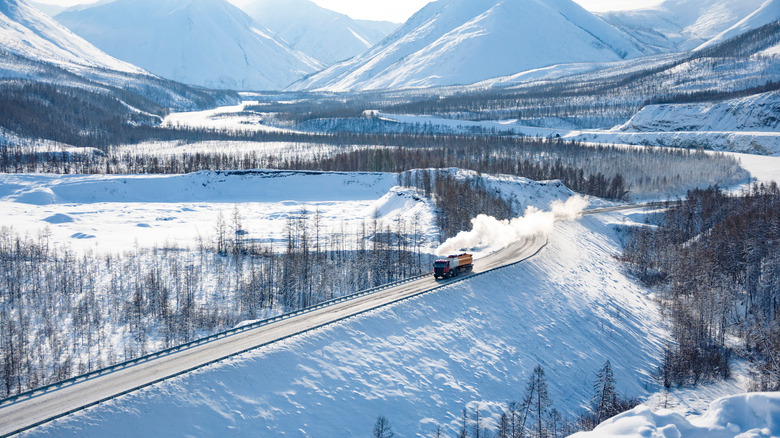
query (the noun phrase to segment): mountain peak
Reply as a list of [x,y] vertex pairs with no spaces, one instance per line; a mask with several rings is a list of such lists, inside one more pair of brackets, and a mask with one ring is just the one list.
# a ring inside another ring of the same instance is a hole
[[336,90],[405,87],[422,87],[473,83],[489,78],[517,73],[526,70],[563,63],[618,60],[643,55],[641,47],[632,38],[601,20],[570,0],[440,0],[430,3],[409,19],[400,29],[369,51],[351,60],[338,64],[295,85],[294,88],[320,88]]
[[394,27],[381,22],[357,21],[348,16],[322,7],[309,0],[254,0],[242,8],[258,23],[279,35],[293,47],[301,51],[327,65],[358,55],[383,39]]

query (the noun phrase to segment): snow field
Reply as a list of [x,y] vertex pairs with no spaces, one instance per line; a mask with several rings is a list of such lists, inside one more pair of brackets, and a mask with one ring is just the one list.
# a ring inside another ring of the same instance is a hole
[[201,172],[185,175],[159,176],[63,176],[32,174],[0,174],[0,217],[3,224],[34,235],[48,226],[54,243],[68,243],[78,247],[114,251],[173,243],[187,247],[212,238],[218,215],[222,213],[226,221],[230,224],[234,208],[238,208],[248,238],[271,243],[283,241],[288,218],[299,215],[304,208],[312,215],[319,209],[323,232],[355,231],[364,220],[368,221],[377,209],[383,213],[380,218],[389,221],[400,215],[409,221],[416,213],[425,227],[426,238],[432,242],[435,237],[431,208],[427,201],[406,196],[402,190],[391,190],[395,184],[395,174],[337,174],[258,171],[254,172]]
[[[311,219],[319,211],[322,236],[334,233],[358,233],[364,222],[370,223],[376,211],[383,223],[390,224],[399,218],[409,223],[416,221],[420,224],[425,241],[423,247],[431,253],[438,246],[433,204],[410,189],[397,187],[397,175],[385,173],[335,173],[268,171],[259,170],[243,172],[200,172],[184,175],[87,175],[0,174],[0,223],[34,236],[48,228],[53,243],[68,244],[78,248],[112,252],[170,244],[185,248],[213,238],[219,213],[230,226],[234,209],[238,209],[247,238],[275,245],[282,250],[288,219],[307,211]],[[487,185],[520,205],[547,209],[552,201],[567,199],[574,194],[558,181],[540,183],[517,177],[487,176]],[[476,173],[451,169],[460,178],[474,177]]]
[[673,436],[691,438],[759,438],[780,436],[780,393],[752,393],[720,398],[711,403],[708,410],[700,415],[684,416],[678,413],[667,411],[653,411],[643,405],[606,421],[591,432],[574,434],[575,438],[640,437],[669,437]]
[[430,435],[439,424],[447,434],[456,430],[462,407],[480,407],[489,427],[505,401],[521,398],[527,378],[538,363],[544,366],[555,408],[571,416],[589,401],[596,372],[608,358],[613,364],[620,394],[643,396],[657,387],[652,377],[660,362],[662,345],[666,336],[656,307],[635,282],[624,275],[619,262],[611,257],[620,250],[612,224],[621,218],[611,215],[557,223],[548,246],[536,257],[524,263],[465,281],[223,362],[119,398],[29,431],[24,436],[57,436],[68,433],[83,436],[195,435],[268,436],[363,436],[369,433],[378,414],[387,416],[398,436]]
[[244,131],[277,132],[290,132],[281,128],[264,125],[262,123],[263,119],[258,115],[251,115],[243,113],[244,109],[248,106],[257,105],[258,101],[244,101],[237,105],[219,107],[214,109],[201,111],[183,112],[171,112],[163,121],[163,126],[180,127],[191,127],[215,129],[232,129]]

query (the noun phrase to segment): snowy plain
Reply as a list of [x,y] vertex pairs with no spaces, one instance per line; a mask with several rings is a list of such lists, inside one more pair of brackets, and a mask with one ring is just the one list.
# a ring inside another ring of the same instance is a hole
[[[396,177],[390,174],[335,174],[259,171],[255,172],[201,172],[185,175],[161,176],[138,175],[116,176],[63,176],[28,174],[0,174],[0,223],[33,236],[45,229],[49,230],[53,242],[106,251],[130,250],[138,244],[145,247],[169,243],[187,247],[212,238],[219,213],[229,222],[235,207],[240,212],[248,238],[257,238],[268,243],[283,242],[287,218],[299,215],[302,209],[320,212],[324,230],[335,232],[343,227],[353,231],[379,207],[394,185]],[[432,223],[429,205],[409,198],[410,204],[403,207],[404,213],[419,213],[426,223]]]
[[[389,224],[399,218],[410,223],[416,221],[422,225],[425,250],[432,254],[438,244],[433,204],[413,190],[396,186],[398,175],[386,173],[294,172],[257,170],[253,171],[221,172],[203,171],[185,175],[80,175],[0,174],[0,223],[32,237],[46,231],[53,243],[67,244],[79,249],[106,252],[131,250],[137,246],[148,247],[172,244],[185,248],[213,238],[219,214],[229,223],[236,208],[240,214],[246,237],[283,249],[288,218],[300,216],[305,209],[312,216],[318,211],[323,233],[356,233],[366,223],[370,223],[376,214],[380,221]],[[559,181],[535,182],[524,178],[505,176],[487,178],[488,185],[524,209],[529,206],[545,209],[555,200],[564,200],[574,194]],[[473,178],[475,173],[452,169],[459,178]],[[606,204],[594,199],[595,206]]]

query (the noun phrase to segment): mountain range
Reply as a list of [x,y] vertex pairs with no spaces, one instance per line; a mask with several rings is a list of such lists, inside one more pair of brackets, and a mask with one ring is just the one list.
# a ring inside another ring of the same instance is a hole
[[699,47],[697,49],[707,48],[735,37],[751,30],[780,20],[780,0],[766,0],[758,9],[743,19],[733,25]]
[[[393,23],[362,21],[325,9],[309,0],[244,0],[240,9],[224,0],[107,0],[95,4],[71,8],[55,17],[84,40],[50,21],[37,27],[25,24],[25,13],[42,24],[46,16],[27,5],[16,0],[3,3],[4,9],[24,7],[24,14],[8,14],[4,45],[13,53],[60,63],[71,55],[107,69],[138,73],[145,71],[180,82],[213,88],[244,90],[352,90],[429,87],[468,84],[564,64],[593,65],[667,52],[683,52],[716,43],[780,18],[780,0],[668,0],[655,7],[642,10],[593,14],[570,0],[440,0],[431,2],[398,28]],[[23,35],[18,28],[28,28],[30,35]]]
[[55,17],[58,21],[108,54],[127,61],[153,73],[180,82],[214,88],[250,90],[266,90],[283,88],[303,76],[319,70],[323,66],[318,61],[291,47],[271,31],[260,26],[245,13],[225,0],[117,0],[66,10]]
[[202,109],[238,102],[240,97],[234,92],[208,90],[186,85],[155,76],[138,67],[110,56],[76,35],[42,12],[22,0],[3,0],[0,5],[0,104],[3,108],[0,124],[0,143],[19,138],[41,138],[83,145],[85,133],[92,129],[104,130],[115,129],[119,130],[140,124],[155,124],[170,110],[180,111]]
[[436,86],[472,83],[490,78],[560,63],[621,60],[646,54],[644,47],[630,36],[613,27],[570,0],[442,0],[430,3],[412,17],[396,32],[366,53],[328,69],[294,85],[294,89],[326,89],[333,90]]

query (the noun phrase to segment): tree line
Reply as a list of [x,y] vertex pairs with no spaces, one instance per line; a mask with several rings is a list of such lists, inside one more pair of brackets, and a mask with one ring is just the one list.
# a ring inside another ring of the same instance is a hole
[[486,214],[500,220],[515,218],[521,211],[521,207],[503,198],[500,192],[488,190],[484,179],[478,176],[471,178],[462,179],[445,170],[418,170],[405,172],[399,175],[399,185],[417,188],[423,196],[433,200],[436,206],[436,224],[442,241],[454,236],[460,232],[471,228],[471,220],[482,214]]
[[[640,280],[661,291],[664,312],[672,323],[673,341],[666,349],[661,375],[666,386],[696,384],[703,381],[724,379],[730,376],[729,359],[733,351],[751,360],[755,367],[754,386],[759,390],[780,390],[780,256],[780,190],[775,182],[767,185],[756,184],[740,195],[729,195],[716,187],[688,192],[687,199],[671,203],[667,211],[650,225],[630,229],[623,257]],[[739,339],[737,344],[730,343],[728,339]]]
[[[30,146],[0,146],[0,172],[38,172],[92,174],[178,174],[206,170],[245,170],[262,168],[288,170],[403,172],[417,168],[462,168],[484,173],[516,175],[536,180],[558,179],[574,191],[609,199],[624,200],[632,196],[640,197],[677,194],[691,188],[716,184],[727,185],[749,178],[736,159],[723,154],[710,154],[698,151],[645,148],[641,149],[588,145],[556,139],[478,135],[435,135],[402,133],[386,134],[312,134],[279,132],[261,133],[246,133],[231,131],[148,127],[164,137],[168,135],[188,141],[215,140],[281,142],[301,146],[289,154],[235,151],[230,152],[200,151],[171,153],[134,151],[130,148],[106,146],[99,151],[71,152],[48,151]],[[327,145],[326,150],[316,151],[315,145]]]

